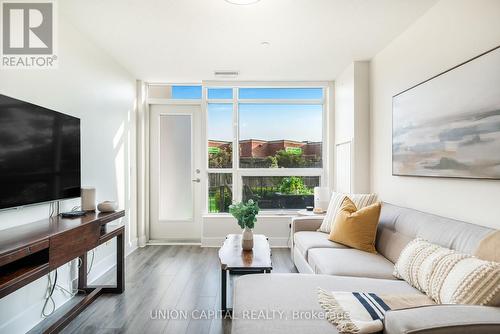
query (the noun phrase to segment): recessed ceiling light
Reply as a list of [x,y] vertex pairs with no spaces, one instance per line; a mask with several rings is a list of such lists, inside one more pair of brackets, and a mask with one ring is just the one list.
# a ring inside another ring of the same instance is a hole
[[261,46],[265,47],[269,47],[271,43],[267,41],[263,41],[262,43],[261,41]]
[[261,0],[224,0],[227,2],[231,4],[238,5],[247,5],[254,4],[260,1]]

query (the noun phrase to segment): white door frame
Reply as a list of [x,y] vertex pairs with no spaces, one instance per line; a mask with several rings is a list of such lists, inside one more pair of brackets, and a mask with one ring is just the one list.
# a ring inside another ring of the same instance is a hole
[[[157,223],[152,211],[159,208],[153,208],[154,199],[153,196],[158,196],[158,194],[153,194],[155,187],[151,187],[151,183],[155,178],[154,173],[159,172],[159,168],[152,165],[151,161],[153,152],[150,142],[152,137],[153,111],[154,106],[162,105],[174,107],[179,106],[181,110],[188,106],[196,107],[191,112],[177,111],[170,111],[160,112],[160,115],[187,115],[191,116],[191,141],[192,145],[191,162],[192,178],[199,178],[203,180],[202,173],[196,174],[194,170],[201,169],[203,162],[201,158],[201,142],[200,132],[202,116],[201,105],[201,101],[195,100],[180,100],[154,99],[148,99],[148,106],[149,122],[148,120],[149,134],[147,144],[149,147],[149,155],[148,159],[149,167],[149,178],[148,182],[149,186],[149,219],[148,228],[149,244],[168,244],[172,243],[193,244],[197,244],[201,242],[201,232],[202,228],[201,215],[201,210],[202,206],[201,199],[202,183],[192,183],[193,205],[193,219],[182,222],[188,224],[185,229],[179,228],[176,234],[174,230],[171,238],[156,238],[152,230],[152,224]],[[177,229],[179,221],[176,222],[162,221],[165,229]],[[154,129],[159,132],[159,129]]]

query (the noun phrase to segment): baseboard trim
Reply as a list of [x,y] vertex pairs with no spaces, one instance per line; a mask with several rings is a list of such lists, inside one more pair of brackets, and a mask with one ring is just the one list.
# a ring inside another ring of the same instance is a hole
[[141,247],[145,247],[147,245],[148,241],[146,235],[143,235],[138,238],[138,246]]
[[162,245],[176,245],[197,246],[195,245],[201,246],[201,244],[200,240],[195,240],[187,239],[181,240],[183,239],[167,239],[163,240],[150,240],[145,244],[149,246]]
[[129,246],[126,251],[126,255],[124,256],[127,256],[134,252],[138,247],[138,238],[136,238],[129,242]]

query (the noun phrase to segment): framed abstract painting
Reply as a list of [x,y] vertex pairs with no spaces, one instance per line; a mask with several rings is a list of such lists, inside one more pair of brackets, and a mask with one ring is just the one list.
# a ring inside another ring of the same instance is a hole
[[500,179],[500,46],[491,50],[431,78],[394,96],[393,100],[392,175],[408,176],[441,177],[487,179]]

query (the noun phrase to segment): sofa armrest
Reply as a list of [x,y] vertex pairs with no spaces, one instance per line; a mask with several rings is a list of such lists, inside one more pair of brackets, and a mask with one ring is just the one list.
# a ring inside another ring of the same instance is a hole
[[500,308],[496,307],[492,307],[469,305],[433,305],[386,312],[384,333],[389,334],[413,333],[424,334],[466,334],[500,333]]
[[292,219],[292,235],[297,232],[302,231],[316,231],[321,225],[323,221],[323,217],[305,216],[303,217],[296,217]]

